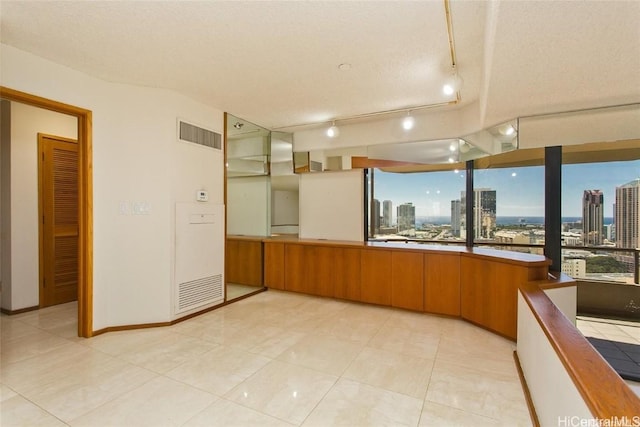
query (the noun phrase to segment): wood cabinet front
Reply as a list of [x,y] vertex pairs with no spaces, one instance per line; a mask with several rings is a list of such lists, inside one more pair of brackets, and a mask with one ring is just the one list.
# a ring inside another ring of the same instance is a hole
[[457,253],[452,255],[446,254],[434,254],[426,253],[424,256],[424,308],[425,312],[456,316],[460,316],[460,257]]
[[517,336],[517,297],[519,285],[527,282],[532,274],[529,268],[498,261],[464,256],[461,260],[461,314],[462,318],[483,326],[502,335],[515,340]]
[[361,293],[360,289],[361,285],[361,260],[360,249],[342,248],[335,248],[334,267],[334,296],[338,298],[357,301],[361,301]]
[[[265,241],[264,246],[264,275],[265,285],[272,288],[414,310],[460,317],[515,340],[517,331],[517,298],[518,286],[529,281],[545,279],[549,263],[542,258],[483,250],[418,249],[408,246],[396,247],[344,245],[328,243]],[[233,258],[233,253],[251,253],[249,249],[241,249],[242,243],[228,245],[228,256]],[[242,274],[237,270],[229,268],[228,274]]]
[[306,274],[305,269],[304,246],[295,244],[285,244],[285,290],[290,291],[307,293],[307,286],[305,283],[305,278]]
[[285,288],[285,262],[284,243],[280,242],[265,242],[264,247],[264,285],[270,288],[284,290]]
[[234,283],[255,286],[263,286],[262,272],[263,268],[262,251],[262,240],[237,239],[228,238],[226,242],[226,281],[229,283]]
[[335,249],[331,247],[313,246],[304,246],[304,261],[306,276],[305,280],[306,286],[305,292],[315,295],[333,297],[334,283],[335,279],[334,258]]
[[361,250],[361,284],[360,289],[361,301],[370,303],[391,306],[391,251],[381,250]]
[[423,253],[396,251],[391,252],[391,264],[392,268],[391,277],[391,293],[392,291],[391,305],[395,307],[404,308],[412,310],[422,311],[424,298],[423,293],[424,288],[423,277],[424,273],[423,262]]

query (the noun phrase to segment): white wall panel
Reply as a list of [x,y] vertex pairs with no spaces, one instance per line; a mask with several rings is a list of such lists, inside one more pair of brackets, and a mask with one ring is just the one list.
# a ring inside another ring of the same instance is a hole
[[302,174],[300,178],[299,200],[300,204],[300,219],[299,232],[300,238],[354,241],[364,241],[364,179],[363,170],[356,170]]

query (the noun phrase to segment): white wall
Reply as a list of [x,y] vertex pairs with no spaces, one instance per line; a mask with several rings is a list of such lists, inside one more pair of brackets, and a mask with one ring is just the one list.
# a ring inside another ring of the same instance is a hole
[[[221,154],[210,153],[206,155],[192,147],[181,146],[177,140],[176,121],[178,117],[223,133],[223,113],[171,91],[105,82],[8,46],[0,45],[0,82],[3,86],[88,109],[93,112],[93,201],[94,223],[94,330],[112,326],[168,321],[171,317],[171,302],[174,261],[174,205],[177,200],[194,200],[195,191],[203,187],[209,188],[210,202],[223,203],[223,163]],[[149,208],[147,215],[132,215],[134,203],[145,203]]]
[[570,322],[575,325],[576,324],[577,306],[577,285],[572,286],[568,286],[543,290],[545,293]]
[[77,119],[71,116],[12,102],[11,107],[10,138],[10,153],[11,175],[9,189],[3,183],[3,191],[9,191],[11,223],[9,253],[5,254],[11,263],[10,274],[2,277],[3,287],[10,288],[10,294],[2,296],[2,309],[15,310],[39,305],[39,236],[38,203],[38,133],[77,139]]
[[519,123],[519,148],[529,148],[559,145],[566,146],[594,142],[615,141],[619,140],[636,139],[640,137],[640,105],[636,104],[630,106],[588,110],[579,112],[520,118]]
[[258,176],[256,177],[241,177],[228,179],[227,186],[227,233],[235,235],[267,236],[270,235],[270,204],[271,200],[270,193],[270,182],[268,176]]
[[271,233],[298,234],[299,228],[299,192],[286,190],[274,190],[272,186],[271,199]]
[[548,339],[522,295],[518,293],[518,309],[517,352],[538,418],[542,426],[558,425],[560,419],[574,416],[578,419],[591,419],[592,415]]
[[298,225],[299,219],[299,194],[297,191],[275,190],[272,193],[272,209],[271,218],[272,216],[271,224],[276,226],[281,225]]
[[364,241],[364,178],[362,170],[343,171],[301,174],[300,178],[299,193],[300,208],[299,215],[299,234],[301,238],[352,241]]

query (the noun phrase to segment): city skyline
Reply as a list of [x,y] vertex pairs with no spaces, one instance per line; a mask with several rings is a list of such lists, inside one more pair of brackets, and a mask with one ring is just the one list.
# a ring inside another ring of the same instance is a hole
[[[465,170],[409,174],[387,173],[377,170],[374,175],[375,179],[375,198],[379,200],[391,200],[394,207],[409,202],[415,206],[417,217],[451,216],[451,200],[461,199],[461,194],[465,189]],[[582,198],[585,190],[601,190],[604,195],[604,217],[613,217],[613,205],[615,201],[615,188],[640,177],[640,160],[633,161],[563,165],[562,217],[582,217]],[[497,196],[497,216],[544,217],[544,168],[540,166],[529,167],[475,170],[474,183],[476,188],[484,187],[496,190]]]

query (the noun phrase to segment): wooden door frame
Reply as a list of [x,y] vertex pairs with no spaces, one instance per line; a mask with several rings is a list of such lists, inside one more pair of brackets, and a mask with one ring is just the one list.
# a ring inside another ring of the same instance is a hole
[[78,203],[79,207],[78,224],[79,229],[78,244],[79,248],[78,265],[78,336],[87,338],[93,336],[93,208],[92,187],[92,111],[1,86],[0,87],[0,98],[77,117],[78,133],[77,137],[78,145]]

